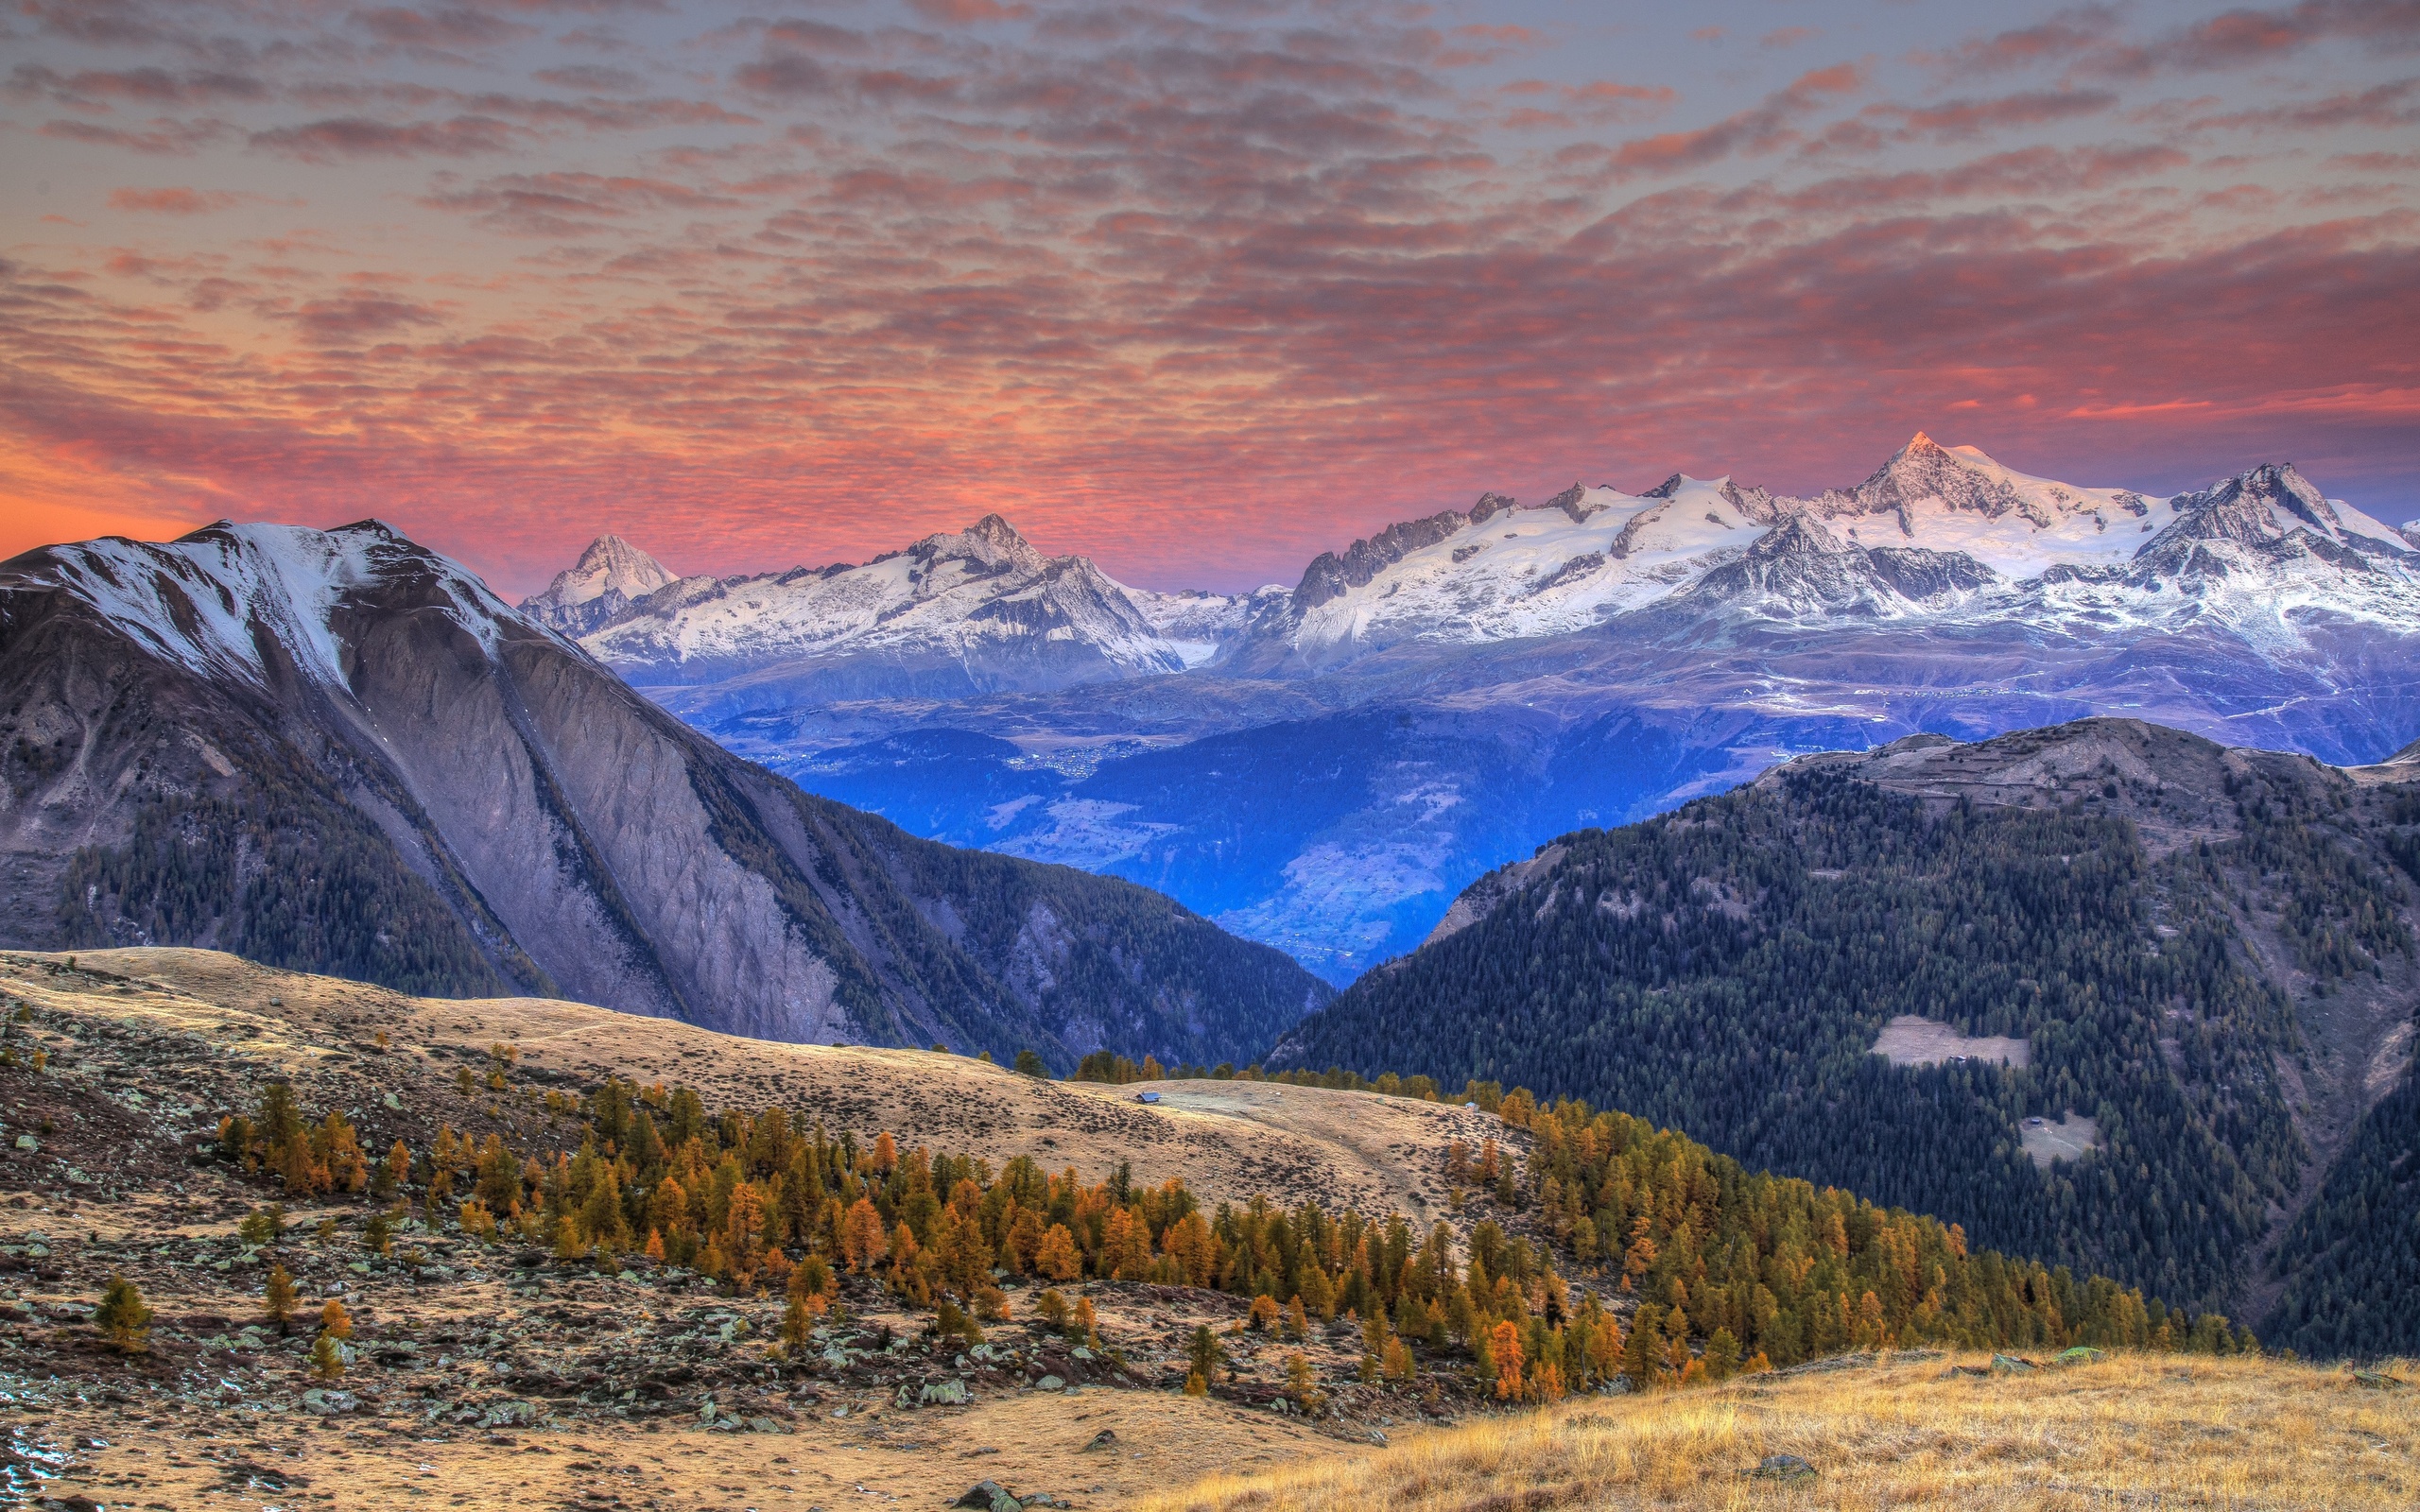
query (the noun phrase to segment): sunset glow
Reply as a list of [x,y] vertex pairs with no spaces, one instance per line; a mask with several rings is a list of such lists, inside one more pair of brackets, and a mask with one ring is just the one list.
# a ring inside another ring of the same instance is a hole
[[523,593],[610,529],[689,573],[856,559],[998,509],[1046,550],[1085,552],[1136,585],[1234,587],[1295,576],[1306,558],[1393,519],[1583,481],[1640,490],[1677,469],[1803,492],[1854,482],[1920,427],[2037,474],[2169,491],[2275,459],[2391,522],[2420,507],[2420,10],[2398,0],[2308,0],[2270,10],[1751,3],[1668,8],[1245,3],[1125,7],[937,0],[773,8],[545,0],[357,7],[309,0],[26,0],[0,23],[6,41],[0,553],[112,531],[157,538],[219,516],[330,524],[375,514]]

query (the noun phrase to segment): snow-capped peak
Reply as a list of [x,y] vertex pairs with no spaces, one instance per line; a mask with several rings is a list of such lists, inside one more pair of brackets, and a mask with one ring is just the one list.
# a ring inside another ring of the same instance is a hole
[[612,588],[633,600],[677,580],[656,558],[614,534],[599,536],[585,549],[573,568],[556,576],[547,593],[554,602],[568,604],[585,602]]
[[372,519],[329,530],[274,524],[218,522],[170,542],[149,543],[115,537],[50,547],[23,558],[19,572],[33,582],[63,588],[116,625],[152,654],[205,675],[232,677],[267,688],[270,679],[266,642],[274,642],[304,675],[333,688],[346,686],[345,653],[333,619],[339,603],[351,593],[421,576],[437,592],[444,611],[492,651],[499,623],[513,614],[472,572]]
[[[1002,515],[990,512],[961,532],[937,533],[916,542],[903,554],[929,561],[949,560],[972,561],[989,569],[1008,569],[1028,572],[1041,569],[1050,559],[1029,543]],[[890,559],[894,553],[873,558],[878,562]]]
[[651,556],[614,534],[599,535],[583,551],[574,566],[556,575],[545,591],[524,601],[522,611],[566,633],[579,633],[622,612],[631,603],[677,581],[674,576]]

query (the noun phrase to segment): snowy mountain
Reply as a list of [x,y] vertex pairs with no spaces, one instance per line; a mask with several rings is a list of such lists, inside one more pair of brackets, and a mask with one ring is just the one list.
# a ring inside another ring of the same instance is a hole
[[2420,529],[2396,530],[2330,499],[2290,466],[2263,467],[2174,497],[2048,480],[1918,434],[1861,482],[1799,499],[1734,480],[1675,474],[1639,493],[1579,483],[1535,505],[1488,492],[1471,507],[1402,522],[1310,561],[1295,585],[1237,595],[1146,592],[1118,585],[1080,558],[1045,558],[996,519],[859,567],[666,584],[580,640],[585,647],[729,748],[930,837],[1117,875],[1168,892],[1238,934],[1280,946],[1336,982],[1424,938],[1463,885],[1556,833],[1643,816],[1807,750],[1863,747],[1923,730],[1973,740],[2103,713],[2150,719],[2222,742],[2300,750],[2332,763],[2372,762],[2420,736]]
[[1083,557],[1046,557],[995,514],[959,533],[935,535],[869,562],[724,579],[688,578],[667,583],[581,634],[586,648],[643,686],[725,684],[743,705],[799,698],[959,697],[1005,690],[1038,691],[1184,670],[1205,660],[1242,627],[1253,600],[1207,593],[1154,593],[1128,590]]
[[1472,508],[1400,524],[1313,562],[1283,609],[1263,614],[1217,664],[1261,674],[1330,672],[1374,653],[1406,645],[1467,645],[1571,634],[1640,610],[1796,622],[1876,617],[2025,623],[2100,635],[2092,621],[2113,612],[2140,627],[2214,612],[2264,621],[2275,631],[2305,611],[2420,627],[2420,565],[2408,536],[2321,493],[2290,466],[2263,467],[2203,490],[2155,502],[2126,489],[2076,487],[2016,472],[1970,447],[1944,448],[1920,433],[1862,484],[1803,500],[1679,474],[1641,495],[1577,486],[1533,508],[1491,492]]
[[[934,844],[739,760],[500,601],[470,573],[373,521],[332,530],[219,524],[161,545],[114,539],[42,548],[0,566],[0,946],[193,943],[435,995],[552,994],[761,1038],[1038,1051],[1063,1067],[1095,1048],[1203,1061],[1248,1055],[1325,992],[1297,966],[1131,884]],[[556,604],[601,603],[653,564],[608,552]]]
[[521,613],[576,638],[624,619],[633,603],[675,582],[675,577],[661,563],[621,538],[611,534],[596,538],[585,550],[573,567],[558,574],[545,591],[522,602]]

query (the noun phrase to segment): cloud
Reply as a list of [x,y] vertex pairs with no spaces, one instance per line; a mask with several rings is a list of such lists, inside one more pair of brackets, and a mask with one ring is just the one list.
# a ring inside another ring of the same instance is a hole
[[1864,86],[1864,70],[1858,64],[1844,63],[1807,72],[1751,110],[1735,113],[1710,126],[1624,142],[1611,153],[1608,167],[1616,180],[1641,175],[1668,175],[1704,166],[1735,154],[1770,151],[1796,138],[1795,124],[1830,98],[1853,94]]
[[304,335],[315,341],[346,342],[439,323],[436,313],[424,305],[408,300],[374,294],[347,294],[340,297],[304,301],[293,317]]
[[1959,99],[1923,106],[1877,105],[1862,112],[1869,120],[1893,122],[1893,135],[1899,140],[1970,141],[2015,128],[2031,128],[2103,113],[2117,106],[2119,96],[2107,90],[2061,90],[2026,93],[1987,99]]
[[541,237],[584,236],[661,210],[695,214],[737,206],[739,199],[666,179],[559,172],[497,177],[469,188],[426,197],[422,203],[444,210],[473,213],[485,224],[515,235]]
[[2394,129],[2420,122],[2420,78],[2404,78],[2363,90],[2343,92],[2314,100],[2220,112],[2200,112],[2190,117],[2188,125],[2195,129],[2223,129],[2301,132],[2358,127]]
[[1635,85],[1602,79],[1580,85],[1533,79],[1517,81],[1501,87],[1500,93],[1514,99],[1538,100],[1546,103],[1517,106],[1504,113],[1503,124],[1518,129],[1571,129],[1580,125],[1599,126],[1648,118],[1668,110],[1678,98],[1677,91],[1667,85]]
[[390,123],[359,116],[344,116],[255,132],[248,140],[255,150],[320,164],[360,158],[466,157],[509,150],[514,144],[517,132],[504,122],[488,117],[459,116],[441,122]]
[[117,147],[150,156],[192,156],[207,146],[229,138],[234,132],[225,122],[209,119],[182,121],[160,117],[138,129],[108,127],[86,121],[53,120],[39,129],[43,137]]
[[582,64],[539,70],[532,77],[535,81],[563,88],[604,94],[638,94],[646,87],[646,81],[638,75],[628,70],[604,65]]
[[1926,60],[1953,72],[1986,73],[2060,62],[2085,76],[2114,78],[2221,71],[2281,60],[2325,41],[2353,41],[2369,50],[2391,53],[2420,50],[2420,0],[2304,0],[2280,9],[2239,9],[2167,30],[2146,41],[2131,41],[2120,32],[2120,10],[2109,6],[2087,6],[2038,24],[1971,42]]
[[11,74],[7,87],[10,94],[46,97],[63,104],[103,112],[118,102],[154,107],[203,103],[260,100],[270,93],[263,79],[250,74],[227,70],[173,71],[154,66],[117,70],[81,70],[67,76],[41,64],[20,64]]
[[199,215],[226,208],[240,202],[240,197],[223,192],[204,192],[183,187],[143,189],[126,187],[113,190],[107,200],[111,208],[130,212],[181,215]]
[[466,5],[420,10],[398,6],[354,11],[352,21],[383,42],[410,48],[445,49],[492,46],[535,35],[538,29]]
[[[424,1],[374,25],[343,7],[159,2],[107,11],[147,41],[70,43],[18,11],[8,97],[20,153],[80,197],[33,242],[0,271],[0,488],[11,459],[164,520],[206,512],[354,519],[368,497],[437,544],[539,581],[587,533],[648,513],[717,571],[867,555],[987,507],[1143,581],[1264,581],[1361,528],[1498,487],[1527,495],[1585,474],[1650,482],[1677,467],[1804,490],[1857,476],[1929,416],[2035,472],[2138,486],[2274,446],[2348,498],[2408,498],[2420,234],[2402,140],[2420,92],[2374,60],[2342,77],[2212,61],[2256,43],[2103,10],[1936,43],[1912,94],[1902,63],[1841,64],[1735,96],[1718,74],[1782,66],[1737,38],[1639,82],[1592,78],[1564,38],[1329,0],[1224,0],[1194,9],[1034,1],[1034,15],[962,25],[872,7],[712,24],[669,9],[575,43],[546,10],[510,0],[476,7],[513,37]],[[216,189],[280,170],[246,154],[336,165],[375,215],[261,232]],[[87,145],[204,159],[95,176]],[[2153,66],[2118,56],[2175,42]],[[2224,86],[2173,86],[2224,65]]]
[[996,0],[908,0],[909,9],[928,20],[956,25],[995,21],[1028,19],[1033,13],[1030,7],[1021,4],[1002,5]]

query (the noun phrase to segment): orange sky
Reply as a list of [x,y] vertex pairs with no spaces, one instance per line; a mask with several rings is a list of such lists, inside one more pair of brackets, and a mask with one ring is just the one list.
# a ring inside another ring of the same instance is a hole
[[493,3],[340,9],[306,0],[32,0],[9,18],[1,187],[0,553],[111,531],[157,537],[223,515],[329,524],[375,513],[523,593],[608,528],[688,573],[860,558],[998,508],[1049,550],[1086,550],[1129,582],[1230,587],[1294,578],[1306,558],[1397,518],[1584,481],[1641,489],[1677,469],[1802,492],[1855,481],[1919,427],[2043,475],[2166,491],[2275,458],[2390,521],[2413,517],[2420,359],[2420,19],[2383,0],[2228,13],[2152,3],[2119,10],[1813,4],[1615,9],[1372,5],[1110,9],[922,0],[765,22],[742,6]]

